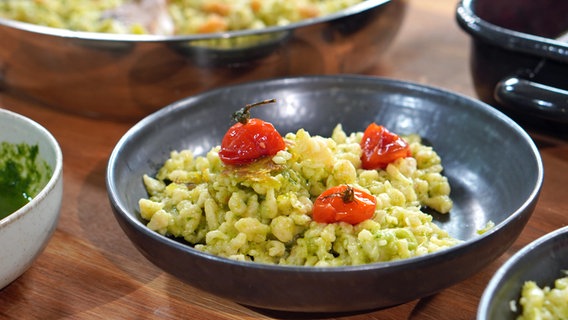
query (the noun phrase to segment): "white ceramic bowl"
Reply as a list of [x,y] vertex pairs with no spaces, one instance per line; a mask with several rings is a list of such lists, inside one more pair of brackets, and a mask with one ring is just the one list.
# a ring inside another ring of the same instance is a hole
[[28,118],[10,111],[0,109],[0,142],[4,141],[15,144],[25,143],[31,145],[38,145],[39,155],[52,168],[52,175],[47,183],[39,193],[28,203],[13,213],[0,220],[0,270],[0,289],[5,287],[25,272],[42,252],[50,239],[57,225],[62,200],[63,184],[62,171],[63,163],[61,149],[52,134],[39,124]]

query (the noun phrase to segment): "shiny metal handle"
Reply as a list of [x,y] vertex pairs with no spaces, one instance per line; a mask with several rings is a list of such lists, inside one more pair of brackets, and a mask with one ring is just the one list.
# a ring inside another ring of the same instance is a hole
[[568,91],[550,86],[515,77],[510,77],[501,81],[496,85],[494,94],[495,98],[501,105],[527,113],[532,114],[555,121],[568,122]]

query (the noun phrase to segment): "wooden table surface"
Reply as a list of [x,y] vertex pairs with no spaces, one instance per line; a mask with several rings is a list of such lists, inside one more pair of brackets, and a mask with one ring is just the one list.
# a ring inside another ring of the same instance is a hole
[[[105,175],[108,156],[118,140],[134,124],[84,118],[44,108],[0,92],[0,106],[32,118],[50,130],[60,143],[64,156],[64,202],[58,227],[46,250],[26,273],[0,292],[0,318],[17,319],[56,319],[61,318],[84,319],[143,319],[159,317],[165,319],[270,319],[295,318],[293,316],[248,308],[194,289],[163,272],[145,259],[127,239],[112,215],[105,188]],[[533,215],[519,238],[507,252],[476,275],[435,295],[387,309],[346,315],[310,315],[303,318],[353,319],[473,319],[483,290],[494,273],[510,256],[534,239],[562,226],[568,225],[568,140],[564,137],[530,132],[539,147],[545,167],[545,176],[541,197]],[[468,66],[469,52],[469,38],[456,24],[454,14],[457,0],[410,0],[405,22],[394,43],[381,58],[373,74],[421,83],[451,90],[469,96],[475,97]]]

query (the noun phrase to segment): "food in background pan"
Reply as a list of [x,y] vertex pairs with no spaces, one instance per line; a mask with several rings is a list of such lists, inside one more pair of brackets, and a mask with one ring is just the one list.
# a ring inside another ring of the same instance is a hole
[[74,0],[70,1],[52,0],[2,0],[0,4],[0,17],[41,25],[78,31],[111,33],[152,34],[195,34],[221,32],[250,29],[259,29],[271,26],[280,26],[333,13],[359,3],[365,0],[185,0]]

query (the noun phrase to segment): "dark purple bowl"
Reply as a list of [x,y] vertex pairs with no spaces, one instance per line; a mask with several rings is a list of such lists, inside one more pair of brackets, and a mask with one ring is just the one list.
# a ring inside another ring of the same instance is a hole
[[457,6],[456,16],[459,26],[471,36],[472,40],[470,67],[476,92],[480,99],[500,109],[517,120],[525,121],[536,120],[545,123],[568,124],[568,43],[558,38],[568,31],[568,2],[561,0],[542,0],[538,1],[518,0],[461,0]]

